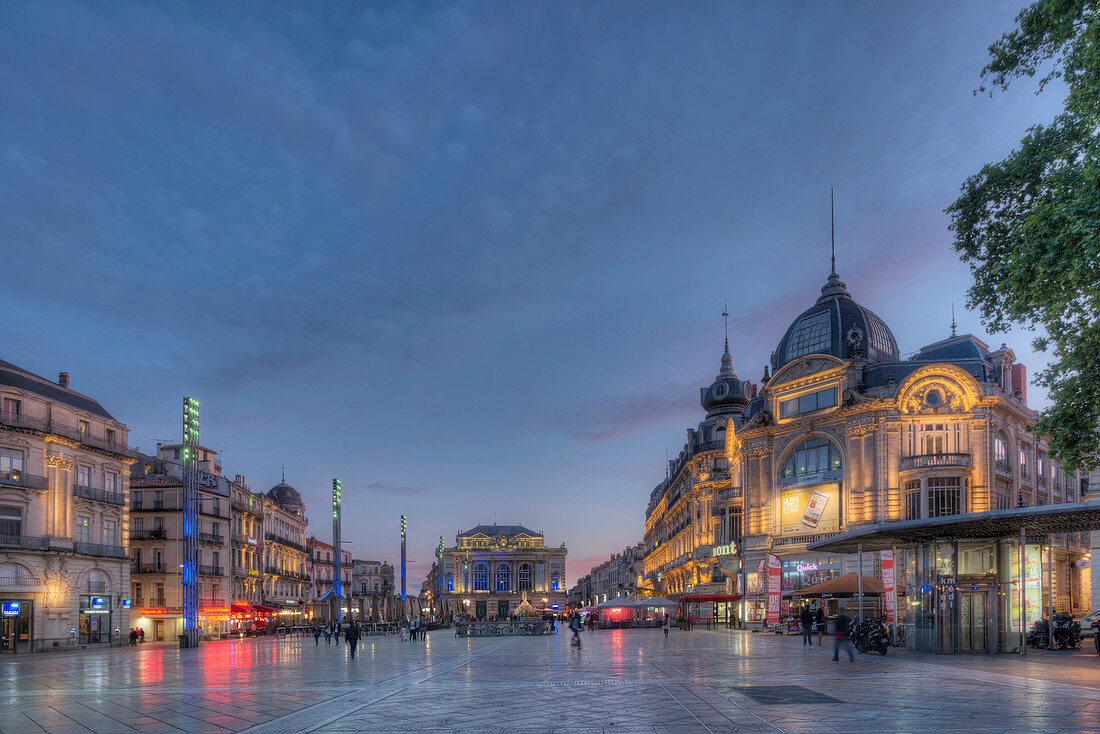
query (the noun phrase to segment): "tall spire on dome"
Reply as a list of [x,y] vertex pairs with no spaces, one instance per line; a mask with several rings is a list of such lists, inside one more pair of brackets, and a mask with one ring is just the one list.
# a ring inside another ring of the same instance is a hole
[[840,280],[835,268],[835,198],[833,186],[830,189],[830,213],[831,235],[831,271],[827,281],[821,290],[822,295],[818,300],[819,302],[833,296],[851,298],[846,289],[846,284]]
[[951,336],[953,337],[957,336],[956,331],[957,327],[957,323],[955,318],[955,314],[954,305],[952,301],[952,313],[951,332]]
[[721,360],[721,367],[718,379],[725,377],[736,377],[732,365],[732,357],[729,350],[728,339],[728,302],[724,301],[724,308],[722,315],[724,322],[725,335],[724,350]]

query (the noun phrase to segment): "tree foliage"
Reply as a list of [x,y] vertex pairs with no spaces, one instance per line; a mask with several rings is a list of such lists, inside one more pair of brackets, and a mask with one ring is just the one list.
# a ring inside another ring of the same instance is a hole
[[1015,78],[1040,76],[1038,94],[1054,79],[1062,80],[1067,91],[1063,110],[1051,123],[1031,126],[1018,147],[1000,162],[988,164],[966,181],[956,202],[948,208],[957,251],[970,266],[975,281],[968,293],[969,306],[978,309],[987,328],[1001,332],[1014,323],[1046,333],[1034,341],[1036,349],[1051,351],[1051,365],[1036,376],[1035,383],[1047,387],[1053,404],[1041,413],[1032,430],[1048,437],[1050,450],[1069,470],[1100,466],[1100,167],[1100,0],[1041,0],[1019,12],[1016,28],[989,47],[991,59],[982,71],[981,91],[1006,90]]

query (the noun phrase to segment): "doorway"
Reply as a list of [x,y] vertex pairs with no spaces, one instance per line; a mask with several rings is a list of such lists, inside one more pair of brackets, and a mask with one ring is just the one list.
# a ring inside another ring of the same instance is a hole
[[2,603],[2,616],[0,616],[0,652],[9,653],[28,652],[31,648],[31,616],[32,602],[28,600],[6,601]]
[[989,613],[988,592],[984,591],[960,591],[958,600],[959,610],[959,652],[970,653],[983,653],[988,652],[988,637],[987,630]]
[[482,620],[487,618],[487,601],[477,601],[475,604],[475,615],[476,619]]
[[501,620],[505,620],[509,618],[509,601],[498,601],[497,618]]
[[164,620],[154,620],[154,640],[157,642],[163,642],[165,638],[164,635]]

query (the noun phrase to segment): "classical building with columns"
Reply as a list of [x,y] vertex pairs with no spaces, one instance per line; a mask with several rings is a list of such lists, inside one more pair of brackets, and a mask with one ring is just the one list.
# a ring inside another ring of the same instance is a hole
[[62,373],[56,383],[0,360],[0,653],[23,652],[120,643],[130,625],[127,494],[134,454],[127,446],[127,429],[96,401],[70,388],[68,373]]
[[443,549],[432,569],[424,591],[432,591],[432,609],[448,617],[458,615],[480,619],[504,619],[512,615],[521,602],[524,591],[535,610],[551,610],[556,603],[558,611],[566,609],[565,564],[567,550],[564,542],[558,547],[546,546],[543,534],[519,525],[494,525],[478,525],[456,536],[456,546]]

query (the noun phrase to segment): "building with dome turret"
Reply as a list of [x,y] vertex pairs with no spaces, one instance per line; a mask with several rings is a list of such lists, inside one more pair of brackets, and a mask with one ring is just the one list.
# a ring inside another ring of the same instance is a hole
[[299,492],[285,481],[285,472],[281,481],[262,496],[264,532],[263,537],[263,575],[262,588],[263,604],[280,610],[282,622],[296,622],[306,615],[308,602],[312,598],[307,567],[309,553],[306,544],[306,529],[308,524],[304,503]]
[[[897,520],[917,520],[1026,505],[1031,506],[1079,500],[1079,477],[1069,476],[1047,454],[1046,441],[1026,430],[1038,414],[1027,405],[1026,371],[1006,344],[994,349],[973,335],[952,333],[902,359],[894,335],[880,317],[854,300],[834,269],[813,305],[797,316],[777,344],[763,384],[732,423],[726,443],[733,478],[731,492],[739,497],[744,520],[740,548],[745,568],[746,620],[760,622],[765,616],[764,564],[769,553],[781,558],[784,593],[856,570],[858,558],[807,551],[807,544],[861,526]],[[1054,605],[1060,609],[1077,612],[1088,607],[1089,572],[1074,563],[1088,552],[1087,539],[1074,534],[1054,538]],[[980,605],[998,605],[996,590],[984,589]],[[877,558],[864,558],[864,575],[875,575]]]

